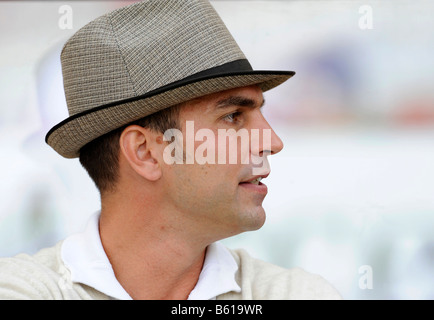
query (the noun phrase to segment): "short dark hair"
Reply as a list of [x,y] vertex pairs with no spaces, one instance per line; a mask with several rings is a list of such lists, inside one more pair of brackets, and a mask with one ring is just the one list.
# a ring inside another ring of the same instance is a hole
[[105,192],[114,190],[118,178],[119,170],[119,154],[120,150],[119,139],[124,129],[128,126],[135,124],[154,131],[163,133],[167,130],[173,128],[180,129],[179,118],[179,110],[182,104],[177,104],[123,126],[100,137],[90,142],[81,148],[79,158],[80,163],[86,170],[98,189],[101,195]]

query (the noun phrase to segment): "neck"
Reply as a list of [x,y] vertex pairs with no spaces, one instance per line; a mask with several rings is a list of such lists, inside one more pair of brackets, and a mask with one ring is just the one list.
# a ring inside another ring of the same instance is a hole
[[[168,217],[173,218],[176,214],[164,211],[160,208],[153,208],[149,203],[158,203],[158,201],[149,201],[147,205],[135,208],[119,201],[115,201],[106,205],[107,201],[103,203],[100,221],[100,236],[105,251],[111,263],[117,279],[133,299],[186,299],[196,284],[203,264],[206,248],[211,241],[192,237],[188,227],[181,224],[174,224]],[[133,200],[128,203],[138,203]]]

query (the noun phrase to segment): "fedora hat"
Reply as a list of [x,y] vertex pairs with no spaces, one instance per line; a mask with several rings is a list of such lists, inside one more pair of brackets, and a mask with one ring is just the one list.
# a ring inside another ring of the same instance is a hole
[[293,71],[274,71],[254,70],[218,15],[210,3],[204,0],[147,0],[121,8],[99,17],[78,30],[65,44],[61,53],[61,59],[64,88],[69,117],[53,127],[46,135],[45,140],[54,150],[64,157],[73,158],[78,157],[82,147],[93,140],[122,126],[168,107],[202,96],[234,88],[257,84],[264,92],[282,83],[295,74]]

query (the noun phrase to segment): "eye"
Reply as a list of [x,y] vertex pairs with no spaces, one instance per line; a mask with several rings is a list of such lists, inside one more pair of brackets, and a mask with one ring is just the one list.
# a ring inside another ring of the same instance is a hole
[[223,119],[228,122],[232,123],[239,122],[240,119],[242,115],[242,112],[238,111],[231,113],[225,116],[224,117]]

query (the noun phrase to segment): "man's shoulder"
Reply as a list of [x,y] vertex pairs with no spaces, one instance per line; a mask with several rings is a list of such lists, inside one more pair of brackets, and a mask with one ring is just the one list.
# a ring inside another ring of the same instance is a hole
[[60,276],[59,272],[60,266],[60,258],[59,254],[61,243],[60,241],[55,246],[43,249],[33,255],[25,254],[19,254],[13,257],[4,258],[0,258],[0,298],[5,299],[39,299],[56,298],[52,296],[53,288],[58,286]]
[[343,299],[334,287],[322,277],[318,275],[310,273],[300,268],[293,268],[287,269],[252,257],[244,250],[230,250],[239,267],[236,280],[240,285],[242,289],[242,298],[261,299]]
[[19,272],[20,274],[28,273],[34,276],[40,273],[46,274],[52,271],[58,271],[59,267],[61,263],[60,256],[61,241],[54,246],[42,249],[33,255],[22,253],[12,257],[0,258],[0,269],[2,272],[15,273]]
[[51,247],[42,249],[33,255],[25,254],[19,254],[13,257],[5,258],[0,258],[0,300],[84,300],[94,299],[103,300],[110,299],[106,295],[94,289],[81,284],[72,282],[71,273],[62,260],[61,253],[63,241],[61,241]]

